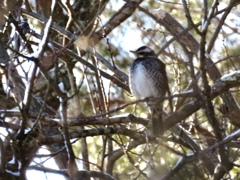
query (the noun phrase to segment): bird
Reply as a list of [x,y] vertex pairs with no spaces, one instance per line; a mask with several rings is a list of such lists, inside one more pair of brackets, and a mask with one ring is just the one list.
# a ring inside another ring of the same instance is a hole
[[160,60],[156,54],[150,47],[146,46],[142,46],[136,50],[131,52],[136,55],[137,58],[134,60],[130,68],[129,83],[131,92],[134,97],[138,99],[150,98],[154,99],[158,99],[158,101],[151,101],[147,102],[147,106],[148,105],[151,112],[152,126],[153,135],[157,136],[161,136],[164,130],[164,125],[162,121],[162,113],[163,101],[160,99],[168,93],[170,97],[170,93],[168,81],[166,70],[166,65]]

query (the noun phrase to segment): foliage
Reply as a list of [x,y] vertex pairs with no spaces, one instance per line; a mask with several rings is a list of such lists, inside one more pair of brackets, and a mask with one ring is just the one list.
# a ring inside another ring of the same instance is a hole
[[[239,0],[225,1],[162,1],[144,0],[128,1],[104,0],[58,1],[14,0],[12,1],[0,1],[1,18],[0,45],[1,80],[0,99],[1,127],[0,150],[0,179],[26,179],[26,173],[32,170],[46,173],[47,178],[51,173],[60,175],[67,179],[88,179],[92,178],[111,179],[239,179],[239,121],[240,117],[239,100],[239,49]],[[151,123],[146,102],[152,99],[136,100],[132,97],[128,84],[128,76],[129,68],[135,57],[128,52],[141,46],[146,45],[152,47],[166,65],[172,96],[164,98],[164,119],[165,131],[163,137],[154,137],[151,132]],[[58,169],[47,166],[45,161],[54,159]],[[173,104],[175,109],[171,113],[169,99]],[[41,154],[46,147],[48,154]]]

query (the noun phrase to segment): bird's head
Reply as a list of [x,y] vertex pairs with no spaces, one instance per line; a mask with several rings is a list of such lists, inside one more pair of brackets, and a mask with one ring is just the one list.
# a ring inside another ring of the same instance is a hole
[[135,51],[129,51],[131,52],[137,56],[138,58],[142,57],[153,56],[157,56],[153,50],[147,46],[143,46],[139,48]]

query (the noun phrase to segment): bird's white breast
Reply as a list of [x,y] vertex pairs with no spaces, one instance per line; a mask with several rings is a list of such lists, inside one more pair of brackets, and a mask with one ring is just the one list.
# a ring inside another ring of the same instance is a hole
[[151,78],[147,75],[145,67],[141,64],[138,64],[135,68],[133,73],[131,74],[130,81],[131,90],[134,96],[141,99],[141,98],[152,97],[158,97],[158,92],[157,92],[154,84]]

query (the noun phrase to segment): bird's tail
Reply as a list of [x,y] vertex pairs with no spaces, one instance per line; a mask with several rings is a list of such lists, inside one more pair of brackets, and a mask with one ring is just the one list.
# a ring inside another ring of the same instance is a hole
[[159,137],[163,134],[164,130],[164,124],[162,120],[162,103],[156,103],[150,102],[152,103],[148,103],[149,107],[150,107],[152,118],[151,116],[152,120],[152,127],[153,133],[154,135]]

